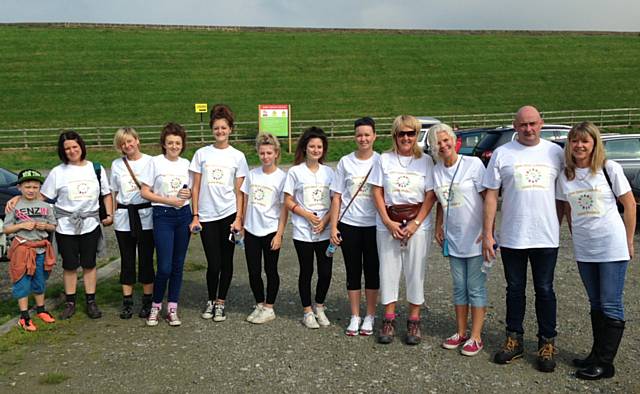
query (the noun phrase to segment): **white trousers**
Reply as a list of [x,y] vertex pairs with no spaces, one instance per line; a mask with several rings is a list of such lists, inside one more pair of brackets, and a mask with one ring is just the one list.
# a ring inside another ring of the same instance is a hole
[[401,274],[404,270],[407,302],[418,306],[424,303],[424,284],[427,260],[432,239],[432,229],[419,229],[409,240],[406,248],[402,249],[399,240],[394,239],[388,231],[377,231],[377,243],[380,265],[380,286],[381,304],[386,305],[398,301]]

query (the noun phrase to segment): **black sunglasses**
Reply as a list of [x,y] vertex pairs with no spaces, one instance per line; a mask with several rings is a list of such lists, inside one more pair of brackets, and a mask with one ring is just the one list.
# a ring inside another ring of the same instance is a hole
[[416,131],[401,131],[397,133],[397,137],[399,137],[399,138],[407,136],[408,137],[415,137],[417,133]]

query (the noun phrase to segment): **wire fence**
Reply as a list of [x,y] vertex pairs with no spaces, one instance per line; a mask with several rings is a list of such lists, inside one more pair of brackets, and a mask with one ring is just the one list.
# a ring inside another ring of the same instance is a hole
[[[612,109],[546,111],[541,114],[547,124],[564,124],[571,125],[588,119],[603,129],[628,129],[640,127],[640,108],[616,108]],[[14,150],[55,147],[61,128],[24,128],[22,129],[0,129],[0,149],[10,149]],[[510,125],[515,113],[491,113],[489,114],[466,114],[432,115],[441,121],[462,129],[468,128]],[[297,138],[305,128],[312,126],[321,127],[331,139],[345,139],[352,138],[354,117],[347,119],[292,120],[291,134],[293,138]],[[110,147],[113,143],[113,136],[118,126],[99,126],[97,127],[67,127],[79,132],[89,147]],[[211,144],[214,140],[208,124],[190,123],[184,125],[188,132],[188,137],[191,144]],[[236,122],[236,128],[231,138],[237,142],[252,142],[258,132],[258,121]],[[157,144],[159,140],[159,133],[163,125],[133,125],[140,137],[141,144]],[[377,131],[381,133],[390,130],[394,117],[375,117]]]

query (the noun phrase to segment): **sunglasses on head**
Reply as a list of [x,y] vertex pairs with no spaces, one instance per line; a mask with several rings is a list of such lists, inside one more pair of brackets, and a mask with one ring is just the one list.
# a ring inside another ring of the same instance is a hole
[[397,133],[397,135],[399,138],[404,137],[415,137],[417,133],[416,132],[416,131],[411,130],[413,131],[401,131]]

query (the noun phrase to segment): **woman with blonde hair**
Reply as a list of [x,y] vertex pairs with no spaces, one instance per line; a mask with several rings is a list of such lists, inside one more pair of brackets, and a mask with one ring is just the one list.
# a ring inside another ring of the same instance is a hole
[[[133,286],[137,281],[142,284],[143,293],[141,307],[138,316],[142,318],[148,318],[151,308],[154,277],[155,277],[153,256],[154,252],[153,223],[151,202],[141,197],[141,185],[138,179],[142,171],[153,157],[140,152],[140,143],[138,134],[135,129],[127,127],[118,129],[114,137],[114,148],[124,156],[114,160],[111,165],[111,186],[115,196],[116,206],[114,217],[114,228],[119,248],[121,260],[120,282],[122,286],[123,302],[119,318],[128,319],[133,316]],[[136,254],[138,259],[138,268],[136,277]]]
[[[240,190],[245,194],[243,207],[245,252],[250,284],[256,303],[254,311],[247,317],[247,321],[256,324],[261,324],[275,319],[274,305],[278,291],[280,280],[277,267],[280,249],[284,231],[289,214],[283,204],[283,190],[286,173],[277,166],[281,151],[277,138],[268,133],[258,134],[256,141],[256,151],[263,166],[250,170]],[[261,274],[263,256],[264,258],[264,269],[267,279],[267,289],[266,296]]]
[[[598,128],[592,122],[582,122],[571,129],[565,147],[565,169],[559,178],[559,190],[558,199],[565,201],[564,205],[571,232],[578,269],[589,299],[593,341],[591,352],[585,359],[574,359],[574,364],[579,368],[575,377],[588,380],[596,380],[613,377],[615,373],[613,362],[620,344],[625,327],[623,296],[624,282],[628,264],[634,253],[633,238],[636,221],[636,204],[629,184],[620,165],[614,161],[606,160],[604,148]],[[616,199],[624,206],[624,213],[622,218],[617,210]]]
[[380,263],[380,290],[381,302],[385,307],[383,323],[378,338],[379,343],[389,344],[393,341],[396,331],[395,317],[401,273],[404,272],[407,299],[409,303],[406,343],[410,345],[418,345],[421,340],[420,317],[420,308],[424,301],[424,282],[426,263],[431,241],[432,224],[428,216],[436,199],[433,189],[433,163],[430,157],[423,154],[417,143],[417,135],[420,130],[420,124],[414,116],[402,115],[395,118],[392,128],[393,147],[391,151],[383,153],[374,166],[368,181],[372,186],[373,199],[378,213],[376,220],[376,235],[378,252]]
[[[452,129],[447,124],[439,124],[430,128],[428,136],[430,148],[437,162],[434,169],[434,187],[439,203],[437,207],[436,226],[436,240],[443,248],[443,255],[449,258],[453,287],[457,331],[442,343],[444,349],[457,349],[461,346],[461,354],[468,356],[477,355],[483,348],[481,334],[487,303],[486,275],[481,269],[483,261],[482,252],[483,200],[485,189],[482,185],[485,167],[479,158],[458,155],[455,148],[457,138]],[[467,320],[470,311],[472,322],[471,333],[467,335]]]

